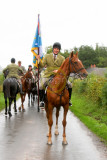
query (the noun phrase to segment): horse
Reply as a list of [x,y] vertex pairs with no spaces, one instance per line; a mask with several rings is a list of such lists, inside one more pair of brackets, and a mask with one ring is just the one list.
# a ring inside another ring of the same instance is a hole
[[45,104],[46,115],[47,117],[49,130],[48,133],[48,140],[47,144],[51,145],[52,143],[52,136],[51,129],[53,124],[53,120],[52,116],[54,107],[56,107],[56,120],[55,135],[57,135],[59,134],[58,129],[58,120],[60,107],[63,106],[64,111],[63,116],[63,122],[62,120],[63,128],[63,139],[62,144],[64,145],[68,144],[67,140],[66,139],[66,130],[65,132],[66,126],[66,118],[69,107],[69,94],[68,89],[66,85],[67,81],[69,77],[70,73],[77,73],[81,79],[86,78],[88,74],[84,67],[82,63],[79,59],[78,56],[78,51],[75,55],[72,51],[70,55],[68,58],[65,59],[65,60],[50,83],[48,85],[46,93]]
[[[28,95],[28,104],[30,104],[30,100],[31,94],[32,92],[36,92],[34,87],[35,85],[33,84],[37,82],[35,82],[35,77],[33,73],[33,71],[27,71],[25,75],[21,78],[22,85],[22,89],[24,93],[25,94],[20,94],[21,96],[21,101],[22,105],[21,103],[22,109],[22,111],[25,111],[24,107],[24,103],[26,95],[27,93]],[[21,107],[19,107],[19,110],[21,110]]]
[[9,99],[9,108],[8,113],[10,118],[12,116],[11,111],[11,104],[14,99],[14,109],[15,113],[17,113],[16,104],[16,96],[19,91],[19,86],[17,81],[16,78],[7,78],[9,79],[5,79],[3,83],[3,88],[5,103],[5,115],[7,115],[7,99]]

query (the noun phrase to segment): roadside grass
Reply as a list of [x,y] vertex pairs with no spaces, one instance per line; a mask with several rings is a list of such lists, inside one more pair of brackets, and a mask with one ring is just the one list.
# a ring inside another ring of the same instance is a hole
[[0,112],[3,108],[4,110],[5,105],[4,96],[2,92],[0,92]]
[[91,100],[86,98],[85,96],[74,93],[73,94],[71,100],[72,98],[72,104],[73,104],[71,108],[70,106],[70,109],[84,124],[94,133],[99,137],[100,137],[101,141],[103,141],[107,146],[107,109],[106,109],[101,106],[101,107],[99,106]]

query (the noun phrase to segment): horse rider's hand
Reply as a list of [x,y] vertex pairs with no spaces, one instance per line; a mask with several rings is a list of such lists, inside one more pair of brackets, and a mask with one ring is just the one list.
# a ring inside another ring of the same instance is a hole
[[37,60],[40,59],[40,55],[36,55]]
[[52,72],[57,73],[58,70],[55,70]]

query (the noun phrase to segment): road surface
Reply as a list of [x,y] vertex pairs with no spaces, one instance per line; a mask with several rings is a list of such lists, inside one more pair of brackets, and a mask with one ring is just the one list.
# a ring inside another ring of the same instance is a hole
[[[13,105],[12,108],[12,112],[13,116],[11,118],[7,117],[5,117],[4,113],[4,109],[0,114],[0,160],[107,160],[107,147],[92,133],[83,125],[77,117],[75,117],[73,113],[69,111],[67,117],[67,125],[66,129],[68,145],[63,146],[62,143],[62,134],[63,130],[62,125],[63,109],[60,110],[59,123],[59,135],[57,136],[54,135],[55,121],[55,109],[53,113],[54,124],[53,122],[52,133],[52,139],[53,143],[51,146],[47,144],[47,137],[46,137],[48,130],[46,115],[44,110],[40,110],[40,112],[37,111],[37,103],[34,104],[34,106],[28,106],[28,100],[26,97],[25,106],[26,112],[18,112],[16,115],[13,110]],[[17,107],[19,107],[21,103],[19,98],[17,102]]]

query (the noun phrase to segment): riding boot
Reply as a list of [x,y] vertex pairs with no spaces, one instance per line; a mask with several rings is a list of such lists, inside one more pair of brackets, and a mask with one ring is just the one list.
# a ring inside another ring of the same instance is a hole
[[72,88],[68,88],[69,94],[69,106],[72,106],[71,98],[72,92]]
[[24,92],[22,90],[22,84],[20,84],[20,94],[24,94]]
[[45,90],[39,90],[40,100],[40,107],[44,107],[44,100],[45,94]]

